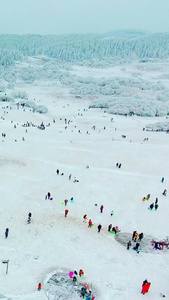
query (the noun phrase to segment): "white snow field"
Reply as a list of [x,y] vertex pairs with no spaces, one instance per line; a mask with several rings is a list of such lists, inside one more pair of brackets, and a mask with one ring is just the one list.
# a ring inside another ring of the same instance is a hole
[[[89,284],[95,293],[96,299],[105,300],[138,300],[144,298],[151,300],[160,299],[160,293],[164,294],[168,300],[169,295],[168,272],[169,250],[155,250],[150,245],[151,238],[163,241],[169,234],[169,225],[168,221],[169,207],[169,196],[162,196],[163,189],[169,190],[169,135],[164,132],[142,131],[146,125],[158,122],[165,122],[165,117],[151,118],[133,116],[129,117],[110,115],[100,109],[88,109],[92,101],[77,99],[65,90],[52,86],[18,86],[23,90],[27,91],[33,97],[41,100],[41,104],[48,105],[48,114],[33,113],[29,108],[19,108],[13,103],[1,103],[0,134],[5,133],[5,138],[1,136],[0,157],[0,211],[1,215],[0,222],[1,233],[0,238],[0,261],[9,260],[9,269],[6,275],[6,265],[1,262],[0,273],[0,298],[13,300],[80,299],[79,294],[66,294],[68,289],[64,286],[58,289],[47,282],[52,275],[62,271],[67,281],[73,289],[72,281],[69,277],[69,271],[83,269],[85,274],[81,282]],[[138,254],[133,249],[127,250],[125,244],[129,241],[123,239],[123,233],[128,235],[130,240],[134,230],[145,233],[142,245],[142,251]],[[115,236],[107,231],[108,224],[119,226],[122,243],[116,241]],[[151,283],[149,293],[143,296],[141,292],[142,281],[147,278]],[[22,127],[27,121],[39,125],[43,122],[45,126],[51,124],[45,130],[41,130],[36,127]],[[159,207],[157,211],[148,209],[149,205],[155,201],[159,197]],[[83,222],[84,213],[94,224],[93,228],[88,228],[88,223]],[[65,207],[62,203],[65,199],[69,199],[67,207],[69,211],[66,219],[64,215]],[[32,214],[32,223],[27,225],[27,216],[30,211]],[[142,202],[142,198],[150,193],[151,197],[149,201]],[[53,200],[44,200],[47,192],[51,193]],[[5,239],[4,231],[9,227],[9,237]],[[38,282],[42,282],[42,291],[37,291]],[[97,227],[99,223],[103,226],[101,232],[97,233]],[[100,205],[105,205],[102,215],[100,211]],[[122,164],[121,169],[115,167],[117,162]],[[55,174],[58,168],[63,176]],[[149,252],[144,244],[145,239],[149,247]],[[65,125],[65,118],[71,122]],[[69,200],[74,197],[74,204]],[[114,209],[114,216],[109,215]],[[68,180],[71,173],[73,178]],[[162,184],[162,177],[166,178]],[[80,182],[73,182],[75,178]],[[121,137],[126,134],[126,138]],[[143,140],[148,137],[148,141]]]

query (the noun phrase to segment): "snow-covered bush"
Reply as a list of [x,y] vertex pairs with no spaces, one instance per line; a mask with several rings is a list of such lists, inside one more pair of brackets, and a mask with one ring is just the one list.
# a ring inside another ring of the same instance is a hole
[[32,101],[28,100],[22,100],[18,102],[19,104],[25,107],[31,108],[35,109],[36,108],[36,104]]
[[131,98],[111,97],[113,98],[108,97],[105,99],[106,98],[101,99],[99,98],[96,100],[94,102],[91,106],[91,107],[96,108],[107,108],[109,113],[113,114],[126,115],[135,115],[147,117],[162,116],[166,115],[169,111],[169,103],[168,101],[165,105],[163,102],[161,104],[159,101],[145,100],[141,100],[141,101],[135,98]]
[[6,95],[0,95],[0,101],[5,102],[13,102],[14,100],[10,97]]
[[44,114],[48,112],[48,108],[47,107],[43,105],[39,105],[38,107],[37,105],[34,111],[40,113],[40,114]]
[[27,101],[28,97],[28,94],[24,91],[17,91],[19,92],[14,92],[13,95],[14,98],[26,99]]
[[24,107],[27,107],[32,109],[34,111],[32,112],[37,112],[41,114],[44,114],[48,112],[48,108],[46,106],[42,105],[36,105],[33,101],[27,100],[22,100],[18,102],[18,103]]

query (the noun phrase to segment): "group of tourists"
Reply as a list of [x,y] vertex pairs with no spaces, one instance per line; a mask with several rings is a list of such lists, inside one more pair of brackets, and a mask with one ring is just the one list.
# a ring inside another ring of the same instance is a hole
[[127,246],[127,250],[128,250],[132,247],[133,249],[134,250],[139,254],[142,249],[141,246],[141,240],[142,240],[144,236],[143,232],[142,231],[139,235],[137,232],[138,231],[133,231],[132,237],[132,241],[135,243],[137,243],[133,245],[133,248],[132,246],[132,242],[130,241],[128,241]]

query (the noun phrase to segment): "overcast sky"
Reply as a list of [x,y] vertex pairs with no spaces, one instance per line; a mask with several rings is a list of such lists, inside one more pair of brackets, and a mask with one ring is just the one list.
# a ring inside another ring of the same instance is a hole
[[7,33],[23,34],[28,33],[51,34],[87,33],[100,33],[107,32],[119,29],[130,29],[143,30],[157,32],[169,32],[169,0],[0,0],[0,33],[4,34]]

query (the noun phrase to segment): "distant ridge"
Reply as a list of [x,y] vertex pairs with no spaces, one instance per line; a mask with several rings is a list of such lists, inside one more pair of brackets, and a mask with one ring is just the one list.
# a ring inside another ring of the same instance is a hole
[[105,37],[112,36],[141,36],[149,34],[151,34],[150,32],[146,31],[139,31],[132,29],[134,30],[130,29],[120,29],[122,30],[118,30],[107,32],[103,34]]

